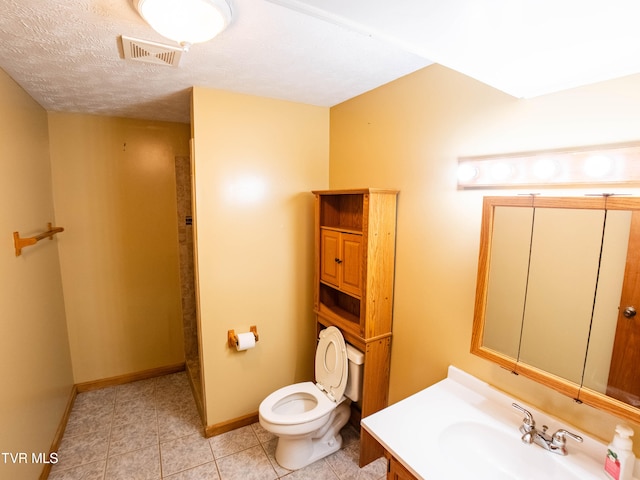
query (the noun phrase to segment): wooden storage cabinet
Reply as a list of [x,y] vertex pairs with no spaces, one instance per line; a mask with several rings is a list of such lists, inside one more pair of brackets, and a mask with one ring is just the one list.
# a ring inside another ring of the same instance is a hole
[[[362,416],[367,416],[387,406],[388,400],[395,254],[396,206],[398,190],[358,189],[354,190],[339,190],[315,191],[315,254],[314,306],[318,331],[332,325],[341,329],[346,341],[365,353],[363,392],[360,407]],[[383,448],[367,432],[361,430],[360,466],[362,466],[384,454]]]
[[394,457],[386,452],[385,451],[385,455],[389,460],[388,467],[387,480],[417,480],[415,476],[407,469]]

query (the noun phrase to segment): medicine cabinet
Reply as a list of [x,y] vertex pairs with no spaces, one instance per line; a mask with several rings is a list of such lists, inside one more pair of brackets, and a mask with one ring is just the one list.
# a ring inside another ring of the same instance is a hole
[[471,352],[512,371],[542,383],[579,401],[635,422],[640,422],[640,321],[634,310],[640,307],[640,199],[620,196],[558,197],[525,196],[521,197],[484,197],[477,286]]

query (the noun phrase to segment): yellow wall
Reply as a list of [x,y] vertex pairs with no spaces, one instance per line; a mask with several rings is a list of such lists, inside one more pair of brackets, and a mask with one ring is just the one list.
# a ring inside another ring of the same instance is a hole
[[[434,65],[330,109],[200,88],[193,89],[193,125],[200,306],[207,422],[210,426],[254,412],[265,395],[284,385],[312,378],[314,340],[312,301],[313,210],[310,190],[328,188],[387,187],[400,189],[390,401],[395,402],[443,378],[451,363],[606,440],[618,420],[507,372],[469,354],[482,196],[485,192],[456,191],[456,158],[463,156],[638,140],[637,127],[640,122],[640,79],[638,75],[529,100],[518,100],[443,67]],[[48,115],[3,72],[0,76],[0,137],[6,150],[0,182],[4,250],[0,252],[2,327],[0,350],[5,365],[16,365],[3,370],[0,409],[2,451],[47,451],[73,384],[175,363],[183,360],[173,157],[188,154],[189,129],[187,125],[57,113]],[[66,228],[64,233],[15,257],[10,232],[36,233],[50,220]],[[257,324],[261,340],[253,351],[235,352],[226,346],[227,329],[243,332]],[[33,478],[40,466],[0,466],[12,478]]]
[[[14,254],[12,231],[18,231],[23,236],[31,236],[45,231],[48,222],[55,223],[48,146],[47,113],[0,69],[0,142],[3,148],[2,169],[0,176],[0,230],[2,237],[0,244],[0,380],[0,452],[26,452],[31,460],[31,453],[48,452],[70,395],[73,382],[57,248],[57,242],[66,232],[53,241],[44,240],[24,250],[19,258]],[[14,465],[0,457],[0,477],[20,480],[37,478],[43,466],[38,464]]]
[[180,290],[174,160],[176,155],[188,155],[189,126],[185,124],[145,121],[75,114],[49,113],[49,122],[55,207],[57,220],[66,230],[58,243],[75,383],[90,381],[178,363],[184,361]]
[[399,188],[395,298],[390,400],[395,402],[445,377],[447,365],[453,364],[604,439],[610,439],[617,419],[571,400],[523,378],[514,376],[469,353],[478,255],[482,194],[513,194],[509,191],[478,192],[456,191],[456,163],[459,156],[493,154],[640,140],[637,127],[640,123],[640,75],[633,76],[529,100],[518,100],[471,79],[440,66],[434,65],[331,108],[330,187],[336,188],[365,186]]
[[[195,156],[195,205],[203,366],[206,397],[207,424],[211,426],[257,411],[258,405],[269,393],[287,384],[311,379],[313,370],[314,328],[312,311],[313,241],[313,197],[310,190],[326,188],[328,184],[329,109],[202,88],[194,88],[192,121]],[[257,325],[260,339],[255,349],[239,353],[227,347],[227,331],[247,332],[250,325]]]

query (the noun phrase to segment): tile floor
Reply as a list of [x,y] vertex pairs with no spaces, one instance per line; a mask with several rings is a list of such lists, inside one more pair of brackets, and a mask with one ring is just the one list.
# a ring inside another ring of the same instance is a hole
[[349,425],[343,429],[343,449],[307,467],[293,472],[279,467],[274,458],[276,438],[261,428],[258,423],[207,439],[201,434],[201,424],[185,372],[152,379],[78,394],[58,452],[59,460],[49,475],[49,480],[158,480],[272,480],[283,478],[290,480],[384,480],[386,473],[386,460],[379,459],[362,469],[358,467],[359,440],[357,431]]

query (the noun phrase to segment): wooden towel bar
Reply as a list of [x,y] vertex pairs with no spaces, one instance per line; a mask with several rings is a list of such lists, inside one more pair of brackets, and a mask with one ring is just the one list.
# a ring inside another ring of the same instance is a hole
[[21,238],[18,232],[13,233],[14,238],[15,250],[15,255],[20,257],[22,248],[29,246],[34,245],[39,241],[45,238],[52,240],[54,235],[64,231],[64,228],[60,227],[52,227],[52,223],[48,223],[48,229],[47,231],[32,237]]

